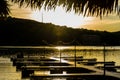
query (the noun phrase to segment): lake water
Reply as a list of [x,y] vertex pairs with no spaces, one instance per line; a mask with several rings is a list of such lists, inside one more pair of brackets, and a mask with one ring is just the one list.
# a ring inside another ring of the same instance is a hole
[[0,57],[0,80],[21,80],[21,72],[17,72],[16,69],[16,67],[12,66],[12,61],[11,63],[10,58],[2,57]]
[[[21,72],[17,72],[16,69],[16,67],[12,66],[12,62],[10,61],[10,57],[15,56],[18,52],[19,54],[19,49],[21,52],[23,48],[24,49],[23,53],[27,56],[27,55],[31,56],[32,55],[40,55],[44,56],[59,57],[61,54],[61,57],[74,57],[75,54],[75,52],[77,57],[82,56],[85,58],[97,58],[97,61],[103,61],[104,59],[104,53],[105,53],[105,57],[106,59],[104,60],[109,61],[113,61],[117,63],[114,65],[116,65],[120,66],[120,46],[106,46],[108,47],[98,46],[53,46],[55,47],[44,46],[40,47],[42,46],[0,46],[0,56],[1,54],[0,61],[0,80],[22,80],[21,77]],[[35,50],[29,51],[29,49],[37,49],[36,53]],[[27,50],[27,51],[25,50],[26,48]],[[105,47],[105,51],[104,50]],[[39,48],[39,52],[38,50]]]

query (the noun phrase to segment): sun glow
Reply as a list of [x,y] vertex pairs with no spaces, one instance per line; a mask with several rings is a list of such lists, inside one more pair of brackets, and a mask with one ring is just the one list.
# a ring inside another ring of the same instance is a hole
[[38,10],[34,11],[33,11],[31,15],[31,18],[37,21],[42,22],[42,12]]
[[63,9],[62,7],[58,7],[54,10],[48,11],[46,11],[42,9],[41,11],[37,10],[32,12],[31,17],[32,19],[40,22],[48,23],[52,23],[58,25],[71,27],[76,28],[78,28],[78,26],[83,26],[90,23],[93,19],[92,17],[83,17],[83,15],[78,15],[73,12],[69,12],[69,13],[64,10]]
[[55,49],[62,50],[69,48],[70,47],[62,46],[58,46],[56,47],[55,48]]

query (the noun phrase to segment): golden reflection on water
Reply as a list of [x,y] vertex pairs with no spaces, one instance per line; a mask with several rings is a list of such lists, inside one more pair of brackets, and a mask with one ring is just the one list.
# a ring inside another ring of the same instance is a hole
[[[76,50],[76,57],[84,56],[82,57],[85,58],[97,58],[97,61],[103,61],[104,59],[103,60],[104,56],[103,55],[104,51],[104,47],[102,46],[76,46],[76,49],[75,46],[58,46],[54,48],[59,50],[57,51],[59,51],[57,56],[60,56],[60,52],[62,57],[74,57],[75,53],[75,48]],[[120,59],[119,61],[120,53],[120,47],[118,46],[106,46],[105,49],[106,49],[105,54],[106,61],[115,61],[116,63],[116,65],[120,65]]]
[[11,65],[13,64],[12,63],[9,58],[6,58],[0,57],[0,80],[21,80],[21,72],[17,72],[16,69],[16,67]]
[[47,71],[43,70],[45,71],[39,70],[41,71],[34,71],[34,74],[37,75],[46,75],[50,74],[50,71]]
[[[55,60],[60,61],[60,58],[50,57],[50,58]],[[68,63],[68,61],[63,59],[61,59],[61,62],[66,63]]]
[[68,49],[71,47],[61,46],[56,46],[55,49],[61,50]]
[[[75,46],[70,46],[71,47],[67,46],[56,46],[58,47],[54,47],[52,48],[57,49],[58,53],[58,57],[59,56],[59,52],[61,49],[61,56],[64,57],[74,57],[75,51],[75,49],[76,49],[76,57],[84,56],[82,57],[84,58],[97,58],[97,61],[103,61],[103,46],[97,46],[99,47],[93,46],[76,46],[77,47],[75,48]],[[16,78],[16,80],[20,80],[21,76],[21,75],[20,73],[16,73],[15,70],[16,69],[12,66],[11,65],[10,59],[8,58],[0,58],[0,64],[1,64],[3,65],[0,65],[0,72],[1,70],[0,77],[1,75],[0,80],[4,80],[4,79],[3,79],[5,75],[5,78],[7,78],[9,75],[9,80],[13,78]],[[118,64],[120,67],[120,58],[119,60],[120,56],[120,47],[106,47],[106,49],[107,49],[105,53],[106,53],[106,61],[115,61],[117,66]],[[41,74],[46,75],[46,74],[50,74],[50,72],[48,71],[37,71],[33,73],[35,74],[39,74],[37,75]],[[11,73],[11,71],[15,72],[13,73],[14,75],[8,73],[8,74],[5,72],[10,71]],[[67,79],[63,79],[54,78],[54,79],[51,80],[65,80]],[[61,59],[61,62],[68,62],[65,60]],[[53,58],[52,56],[55,55],[57,54],[52,54],[51,57],[52,59],[54,58],[55,60],[54,56]],[[60,60],[60,58],[56,58],[56,59],[56,60]],[[63,74],[66,74],[66,72],[63,72]],[[6,65],[8,66],[6,67],[5,67]],[[4,63],[4,65],[3,64],[1,63]],[[51,54],[50,52],[49,54]],[[7,64],[5,64],[6,62]],[[4,70],[4,74],[3,72]],[[16,77],[13,77],[14,76]],[[8,79],[5,79],[6,80]]]

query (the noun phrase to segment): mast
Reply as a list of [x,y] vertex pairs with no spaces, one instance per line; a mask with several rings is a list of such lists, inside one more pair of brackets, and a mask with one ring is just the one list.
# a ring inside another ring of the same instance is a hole
[[42,13],[42,24],[43,22],[43,11]]

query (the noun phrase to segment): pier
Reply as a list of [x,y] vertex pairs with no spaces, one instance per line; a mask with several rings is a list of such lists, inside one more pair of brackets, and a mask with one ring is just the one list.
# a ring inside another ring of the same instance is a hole
[[[46,80],[46,79],[50,80],[52,79],[57,80],[55,79],[60,78],[60,80],[84,80],[82,79],[89,80],[97,80],[95,79],[102,80],[120,80],[120,72],[119,74],[116,70],[116,68],[119,68],[119,66],[116,66],[114,61],[97,61],[97,58],[91,57],[93,58],[87,58],[81,55],[77,56],[76,51],[73,51],[73,55],[71,56],[66,56],[62,55],[62,49],[60,55],[58,50],[58,55],[54,57],[47,56],[47,54],[52,54],[47,52],[45,56],[45,53],[43,48],[42,53],[39,52],[41,52],[38,47],[36,50],[36,48],[31,50],[27,48],[22,49],[20,48],[15,49],[15,52],[13,48],[12,50],[9,48],[7,53],[13,53],[17,54],[11,57],[11,62],[13,63],[13,67],[15,67],[17,71],[21,73],[21,79],[28,78],[31,80]],[[104,65],[105,63],[105,66],[97,66],[95,65],[100,64]],[[104,76],[104,68],[106,73]]]
[[[16,67],[20,72],[21,70],[22,78],[28,78],[29,76],[30,80],[34,80],[41,79],[41,80],[45,78],[63,78],[67,80],[67,79],[72,80],[77,79],[75,80],[82,78],[80,79],[84,79],[91,78],[89,79],[95,80],[95,78],[100,77],[100,79],[104,79],[103,72],[103,66],[102,69],[97,67],[97,68],[93,65],[85,65],[88,64],[105,64],[110,66],[114,66],[115,64],[116,63],[112,61],[108,62],[105,62],[105,63],[101,61],[102,62],[99,62],[95,59],[97,58],[86,59],[82,57],[77,57],[76,60],[76,65],[75,67],[74,57],[66,58],[68,57],[62,57],[60,62],[60,58],[58,57],[54,58],[56,57],[46,57],[42,58],[40,57],[36,58],[36,56],[31,56],[33,57],[25,57],[11,58],[11,62],[12,60],[15,67],[16,65]],[[107,71],[107,67],[108,68],[106,65],[105,69],[106,67],[106,77],[104,78],[111,79],[120,80],[120,73]],[[112,67],[110,68],[114,68],[116,67]]]

